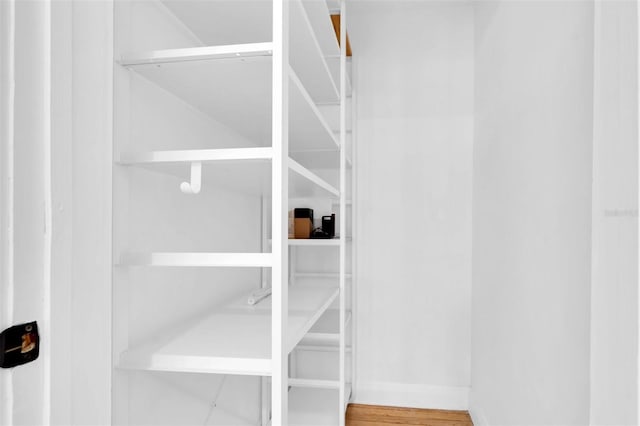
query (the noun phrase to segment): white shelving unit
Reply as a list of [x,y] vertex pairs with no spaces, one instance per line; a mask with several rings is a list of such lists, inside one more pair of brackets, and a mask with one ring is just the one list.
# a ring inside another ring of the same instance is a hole
[[[263,425],[342,424],[354,379],[347,377],[347,354],[354,354],[353,342],[348,343],[347,327],[354,325],[355,272],[348,273],[348,247],[353,245],[353,206],[346,200],[354,198],[354,138],[347,126],[347,110],[353,103],[346,54],[346,30],[341,30],[341,45],[335,36],[325,0],[230,2],[124,0],[116,4],[114,171],[114,422],[134,425],[141,414],[134,409],[140,394],[159,391],[148,386],[139,374],[204,374],[223,377],[218,394],[224,391],[224,377],[257,376],[259,422]],[[324,198],[339,211],[339,238],[327,240],[288,240],[289,199]],[[298,377],[291,374],[299,351],[333,352],[338,354],[334,378]],[[317,249],[336,254],[331,271],[297,272],[296,252]],[[251,291],[271,285],[272,295],[253,305],[246,303]],[[179,288],[201,288],[192,310]],[[141,312],[152,312],[148,305],[168,306],[177,305],[148,319]],[[215,217],[226,217],[230,223],[200,222],[209,213]],[[247,221],[246,230],[234,231],[239,216]],[[343,0],[341,23],[347,22]],[[316,283],[302,283],[308,279],[321,279]],[[254,211],[241,208],[260,205]]]

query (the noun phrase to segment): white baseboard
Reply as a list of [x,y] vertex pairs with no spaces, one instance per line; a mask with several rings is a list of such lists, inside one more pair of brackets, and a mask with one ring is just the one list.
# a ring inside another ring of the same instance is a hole
[[386,382],[361,382],[357,384],[354,402],[362,404],[394,406],[401,407],[458,410],[467,410],[469,407],[469,387],[458,387],[423,385],[409,384]]
[[472,392],[470,392],[469,403],[469,408],[468,410],[473,422],[474,426],[490,426],[487,420],[484,412],[480,406],[476,402]]

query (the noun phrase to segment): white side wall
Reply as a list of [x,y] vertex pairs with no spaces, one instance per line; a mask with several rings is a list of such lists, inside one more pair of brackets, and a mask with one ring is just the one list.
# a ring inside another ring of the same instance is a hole
[[[0,372],[3,394],[0,403],[0,424],[108,424],[110,401],[110,209],[110,103],[110,2],[96,2],[89,8],[77,2],[15,2],[15,62],[11,64],[10,2],[2,2],[2,61],[2,198],[2,237],[1,328],[31,320],[39,320],[41,339],[41,356],[35,363]],[[15,102],[9,96],[12,83],[11,67],[15,67]],[[75,233],[70,230],[75,217]],[[83,37],[71,38],[72,32]],[[11,214],[15,220],[11,229]]]
[[637,85],[638,33],[636,3],[631,1],[608,1],[595,3],[595,43],[593,201],[592,222],[593,226],[591,300],[591,425],[638,425],[637,403],[638,399],[638,237],[638,95]]
[[590,292],[593,53],[593,2],[494,1],[477,3],[476,12],[476,78],[473,192],[473,274],[471,411],[476,424],[509,425],[586,425],[589,420],[589,330]]
[[356,402],[421,407],[467,409],[470,356],[471,175],[473,124],[473,5],[465,2],[431,2],[360,1],[349,3],[349,34],[354,50],[355,83],[357,92],[358,182],[358,345]]
[[[0,370],[0,381],[3,390],[0,408],[0,423],[8,425],[22,425],[41,424],[46,421],[49,402],[48,381],[48,359],[50,342],[46,337],[48,329],[48,243],[51,230],[46,215],[50,181],[47,174],[50,142],[48,101],[49,97],[48,65],[49,55],[49,9],[47,4],[39,2],[3,2],[1,8],[3,31],[2,66],[2,147],[0,154],[2,161],[2,189],[0,203],[2,210],[2,254],[0,290],[1,315],[0,330],[19,323],[38,321],[42,337],[40,358],[32,363],[9,370]],[[11,86],[16,90],[11,99]]]
[[[72,164],[72,198],[71,203],[73,223],[72,236],[72,251],[71,334],[72,347],[71,417],[72,424],[111,425],[111,325],[112,277],[111,234],[112,219],[111,202],[112,128],[113,2],[73,2],[73,60],[72,64],[73,86],[73,123],[72,132],[73,144],[72,159],[67,159],[66,165]],[[86,345],[77,335],[95,335],[92,345]]]

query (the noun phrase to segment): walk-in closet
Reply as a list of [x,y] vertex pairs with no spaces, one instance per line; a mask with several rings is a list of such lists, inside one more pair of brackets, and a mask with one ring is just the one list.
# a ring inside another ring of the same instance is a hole
[[640,4],[631,0],[0,0],[0,426],[636,426],[640,424],[639,195]]

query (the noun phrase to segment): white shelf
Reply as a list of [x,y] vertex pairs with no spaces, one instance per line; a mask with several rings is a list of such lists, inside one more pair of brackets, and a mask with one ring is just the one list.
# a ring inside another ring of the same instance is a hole
[[301,246],[316,247],[333,246],[338,247],[340,244],[340,238],[333,238],[331,239],[289,239],[289,246]]
[[289,378],[289,385],[293,387],[298,387],[320,389],[339,389],[340,382],[336,380],[310,379],[299,378]]
[[[297,352],[339,352],[340,349],[339,346],[322,344],[311,345],[307,345],[299,344],[294,350]],[[351,353],[353,349],[349,346],[345,346],[345,353]]]
[[[309,331],[299,344],[306,346],[339,345],[339,309],[328,309]],[[351,321],[351,311],[345,311],[345,327]]]
[[326,1],[308,0],[301,0],[309,18],[311,25],[316,36],[324,57],[329,58],[340,56],[340,49],[330,17],[331,13]]
[[[326,4],[316,0],[311,3],[318,3],[312,7],[307,4],[303,6],[301,0],[293,0],[289,2],[290,42],[290,62],[316,102],[336,101],[339,97],[337,89],[338,80],[334,80],[324,57],[339,53],[335,36]],[[270,41],[272,36],[271,22],[272,8],[270,1],[229,1],[225,2],[215,1],[164,1],[167,6],[203,43],[211,45],[249,43]]]
[[[300,239],[288,238],[288,245],[291,246],[317,247],[338,247],[340,244],[340,238],[324,239]],[[267,241],[271,244],[272,242],[272,238]]]
[[[290,152],[306,151],[311,150],[339,150],[339,139],[331,128],[326,118],[316,105],[301,81],[292,69],[289,70],[290,82],[289,89],[290,99],[290,113],[289,128]],[[335,168],[339,168],[339,163],[335,163]],[[300,120],[300,124],[295,122]]]
[[[327,64],[332,75],[332,78],[339,83],[340,79],[340,56],[334,56],[326,58]],[[347,97],[351,97],[352,91],[351,79],[350,77],[351,61],[347,58],[347,68],[346,89],[346,93]],[[339,104],[336,101],[335,104]]]
[[[117,364],[118,368],[140,370],[226,374],[258,375],[267,376],[271,374],[271,297],[253,306],[247,305],[247,295],[244,295],[228,306],[194,322],[188,327],[163,339],[130,349],[122,353]],[[335,287],[317,286],[289,286],[289,306],[287,342],[288,353],[292,350],[338,295],[339,290]]]
[[[339,273],[335,272],[299,272],[297,271],[292,274],[297,278],[306,279],[304,278],[313,279],[339,279]],[[352,274],[347,272],[345,275],[346,279],[352,279]]]
[[[321,149],[313,150],[312,149],[305,151],[296,151],[290,152],[290,156],[302,164],[311,169],[331,169],[329,170],[338,169],[340,162],[340,152],[332,149]],[[349,156],[347,156],[346,166],[349,170],[352,166],[352,162]]]
[[[292,387],[289,393],[289,425],[294,426],[316,426],[339,425],[339,417],[345,414],[344,409],[338,411],[339,403],[339,394],[337,389],[329,389],[298,387]],[[351,395],[351,386],[348,382],[345,386],[345,399],[342,406],[345,407]]]
[[238,58],[246,58],[260,56],[272,56],[273,43],[267,42],[265,43],[255,43],[217,46],[208,46],[191,48],[171,49],[153,51],[149,51],[137,54],[126,54],[122,56],[118,62],[122,65],[127,67],[146,64],[163,64],[175,62],[197,61],[208,60]]
[[[337,238],[325,239],[289,239],[289,245],[292,246],[318,247],[333,247],[331,246],[339,247],[341,239],[338,236]],[[353,238],[347,237],[345,242],[351,242]]]
[[122,254],[117,266],[145,266],[168,267],[172,266],[179,267],[271,267],[272,263],[272,253],[206,253],[170,252],[138,253],[133,252]]
[[[221,187],[245,193],[260,195],[271,193],[271,160],[273,156],[272,148],[268,147],[259,148],[215,149],[165,151],[139,152],[127,152],[120,155],[119,163],[123,165],[136,165],[157,172],[164,173],[176,176],[185,181],[189,181],[190,166],[191,162],[202,162],[204,166],[202,171],[203,189],[208,186]],[[294,198],[314,196],[339,197],[339,190],[325,181],[293,159],[289,159],[289,196]]]
[[[328,37],[335,37],[326,4],[324,14],[321,8],[304,7],[300,0],[292,0],[290,4],[290,64],[302,80],[315,102],[322,103],[339,101],[338,80],[331,71],[325,57],[320,41],[326,42]],[[320,6],[325,2],[316,1]],[[328,24],[323,26],[322,22]]]
[[[334,187],[289,157],[289,195],[294,198],[299,194],[307,193],[315,189],[307,187],[309,183],[323,190],[328,194],[337,197],[340,195],[339,190]],[[296,176],[304,179],[296,179]]]
[[[230,127],[259,145],[266,146],[271,145],[271,56],[238,57],[234,59],[218,60],[211,60],[211,46],[163,51],[145,52],[134,55],[129,55],[123,64],[140,75],[172,93],[216,120]],[[338,141],[324,116],[317,107],[294,71],[290,69],[289,112],[289,142],[291,151],[322,150],[339,150]],[[151,63],[149,58],[162,58],[162,62]]]
[[122,153],[119,162],[123,164],[142,164],[175,163],[192,162],[196,161],[206,163],[212,162],[232,161],[234,162],[256,160],[269,160],[273,158],[273,150],[269,147],[260,147],[256,148],[209,149],[191,150],[156,151],[135,153],[131,152]]

